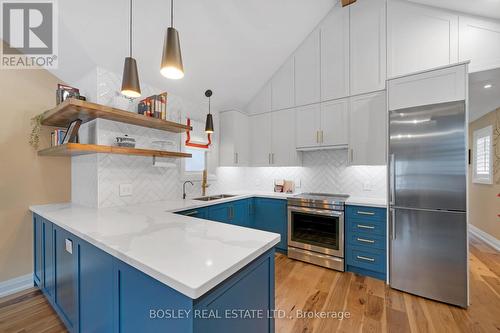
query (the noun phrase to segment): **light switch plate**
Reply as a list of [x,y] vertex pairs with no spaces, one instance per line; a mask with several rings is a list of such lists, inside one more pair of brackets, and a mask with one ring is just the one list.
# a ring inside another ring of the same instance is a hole
[[296,178],[295,181],[295,188],[300,188],[301,186],[301,180],[300,178]]
[[66,239],[65,242],[65,248],[68,253],[72,254],[72,241],[70,239]]
[[132,196],[132,184],[128,183],[126,184],[120,184],[119,187],[119,193],[120,197],[128,196]]

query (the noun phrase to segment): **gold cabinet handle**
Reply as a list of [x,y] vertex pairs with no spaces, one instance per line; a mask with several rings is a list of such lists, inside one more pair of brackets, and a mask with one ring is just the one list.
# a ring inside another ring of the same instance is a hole
[[375,227],[373,226],[358,224],[357,225],[358,228],[367,229],[375,229]]
[[357,214],[364,215],[374,216],[375,214],[374,212],[358,211],[357,210]]
[[376,259],[372,258],[361,256],[358,255],[357,257],[356,255],[357,259],[358,259],[367,261],[372,262],[376,261],[374,260]]
[[375,242],[376,241],[362,238],[357,238],[357,241],[367,243],[374,244]]

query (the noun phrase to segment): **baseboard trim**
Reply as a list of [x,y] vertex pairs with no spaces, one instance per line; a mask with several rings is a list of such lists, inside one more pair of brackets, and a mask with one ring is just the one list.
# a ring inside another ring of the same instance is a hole
[[500,240],[497,239],[493,236],[487,233],[482,230],[471,224],[469,224],[469,232],[476,236],[495,249],[495,250],[500,252]]
[[34,274],[30,273],[25,275],[1,282],[0,283],[0,297],[8,296],[8,295],[33,287],[34,284],[33,279],[33,275]]

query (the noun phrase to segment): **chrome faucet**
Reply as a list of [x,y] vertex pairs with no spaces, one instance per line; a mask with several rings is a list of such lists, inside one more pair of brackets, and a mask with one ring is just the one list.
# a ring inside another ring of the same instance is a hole
[[193,186],[194,186],[193,182],[189,181],[185,181],[183,184],[183,199],[186,199],[186,191],[185,186],[188,182],[189,183]]

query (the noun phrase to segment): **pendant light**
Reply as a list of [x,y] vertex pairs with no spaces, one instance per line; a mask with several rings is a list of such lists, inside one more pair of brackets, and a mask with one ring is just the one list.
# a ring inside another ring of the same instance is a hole
[[212,115],[210,112],[211,111],[210,104],[210,97],[212,96],[212,92],[211,90],[207,90],[205,93],[205,96],[208,97],[209,101],[209,113],[207,115],[206,119],[205,132],[208,133],[212,133],[214,132],[213,119]]
[[136,61],[132,56],[132,25],[133,11],[132,0],[130,0],[130,44],[129,46],[130,56],[125,58],[124,68],[123,72],[121,93],[125,96],[131,98],[136,98],[141,96],[141,92],[138,73]]
[[171,22],[170,26],[167,30],[165,37],[162,57],[160,73],[164,76],[171,79],[180,79],[184,77],[184,72],[182,60],[180,44],[178,31],[173,27],[173,0],[171,0]]

